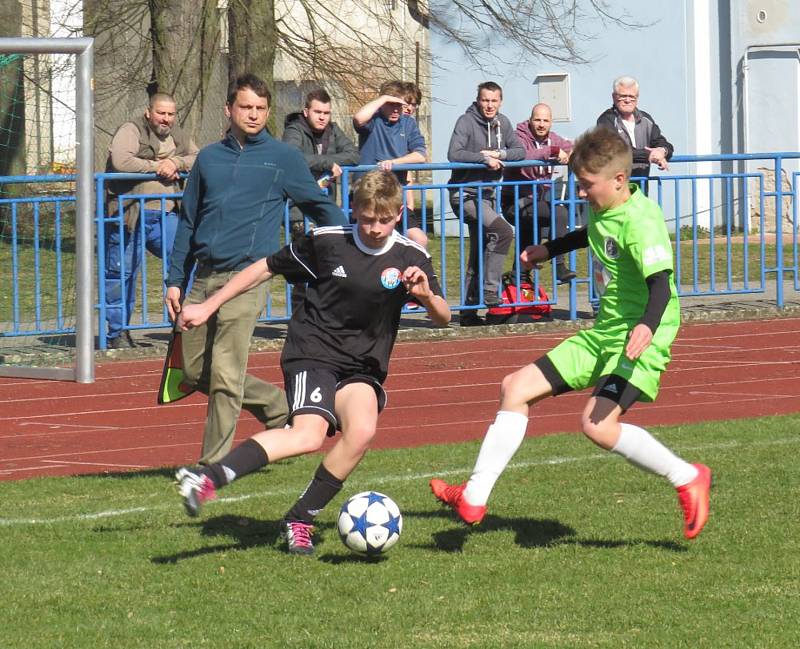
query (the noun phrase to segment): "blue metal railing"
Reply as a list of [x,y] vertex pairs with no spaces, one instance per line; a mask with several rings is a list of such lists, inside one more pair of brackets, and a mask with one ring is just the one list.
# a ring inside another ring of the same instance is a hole
[[[784,277],[791,272],[795,292],[800,286],[798,243],[798,171],[792,171],[786,190],[782,182],[785,168],[797,166],[800,152],[703,156],[674,156],[669,173],[639,180],[661,206],[675,243],[676,283],[681,297],[756,294],[766,294],[774,278],[774,303],[779,307],[785,306]],[[0,177],[0,275],[8,284],[0,306],[0,336],[74,334],[67,295],[74,285],[65,247],[70,236],[70,215],[74,210],[73,175]],[[549,232],[554,230],[556,208],[563,206],[567,210],[570,230],[581,225],[584,206],[571,173],[559,181],[545,180],[450,184],[442,180],[405,187],[404,195],[415,191],[423,228],[441,235],[436,246],[429,247],[443,287],[455,286],[456,294],[446,295],[453,309],[483,309],[482,287],[478,305],[465,306],[466,289],[464,281],[469,245],[463,213],[463,190],[469,189],[484,197],[519,230],[519,197],[545,186],[550,192]],[[105,322],[108,306],[105,291],[105,231],[110,227],[123,229],[122,200],[160,200],[163,219],[167,200],[180,199],[180,193],[118,196],[114,213],[105,214],[105,183],[110,179],[151,179],[153,174],[96,174],[96,219],[97,315],[99,348],[106,348]],[[550,304],[565,306],[569,318],[577,319],[580,304],[593,300],[593,271],[590,257],[581,275],[567,285],[557,285],[553,265],[534,273],[534,282],[546,286]],[[152,288],[152,263],[141,244],[139,299],[130,329],[169,328],[165,308],[151,309],[153,293],[161,295],[168,267],[160,260],[159,289]],[[404,164],[395,170],[427,171],[436,175],[456,169],[486,169],[482,164]],[[349,214],[352,175],[375,167],[352,167],[343,169],[340,192],[344,211]],[[290,289],[286,287],[285,308],[276,309],[270,299],[262,322],[284,322],[291,314]],[[711,163],[720,169],[709,173],[676,173],[696,163]],[[784,220],[791,223],[791,258],[782,255]],[[534,217],[532,242],[538,242],[544,233]],[[513,206],[502,205],[502,188],[515,198]],[[569,266],[575,270],[582,251],[569,254]],[[515,258],[527,243],[515,237],[513,252]],[[289,241],[289,207],[284,213],[285,241]],[[521,167],[546,163],[524,160],[506,166]],[[482,279],[484,258],[478,254],[477,273]],[[775,254],[768,254],[772,240],[765,230],[774,232]],[[766,189],[769,176],[778,180],[772,189]],[[482,218],[478,218],[478,237],[483,237]],[[451,209],[450,192],[455,196],[456,210]],[[402,222],[407,225],[408,209],[404,209]],[[18,186],[25,186],[28,196],[22,196]],[[47,187],[38,196],[35,187]],[[755,162],[767,168],[752,169]],[[16,185],[14,196],[7,190]],[[791,207],[786,215],[784,201]]]

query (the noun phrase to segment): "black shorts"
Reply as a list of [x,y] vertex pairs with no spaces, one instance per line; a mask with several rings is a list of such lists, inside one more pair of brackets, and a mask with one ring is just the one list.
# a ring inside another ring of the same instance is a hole
[[[625,413],[638,399],[642,393],[640,389],[630,383],[625,378],[612,374],[599,377],[591,396],[606,398],[618,404]],[[573,390],[565,381],[548,356],[542,356],[534,362],[551,385],[553,397]]]
[[385,391],[379,381],[371,376],[364,374],[343,375],[335,370],[309,365],[305,367],[299,364],[283,370],[284,382],[289,408],[289,422],[296,414],[317,414],[330,423],[327,435],[332,437],[341,427],[335,412],[335,396],[337,391],[346,385],[353,383],[365,383],[373,387],[377,398],[379,414],[384,408],[387,400]]

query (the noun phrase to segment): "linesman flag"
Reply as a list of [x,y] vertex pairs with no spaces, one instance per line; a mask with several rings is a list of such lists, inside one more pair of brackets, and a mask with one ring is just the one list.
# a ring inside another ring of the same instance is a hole
[[175,330],[169,342],[158,394],[158,404],[161,405],[175,402],[193,393],[194,389],[183,382],[185,377],[183,367],[181,333]]

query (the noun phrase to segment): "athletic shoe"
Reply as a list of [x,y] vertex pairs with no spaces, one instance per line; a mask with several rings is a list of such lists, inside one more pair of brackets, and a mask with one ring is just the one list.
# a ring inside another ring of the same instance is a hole
[[136,348],[137,346],[132,337],[129,331],[125,330],[119,336],[107,339],[107,348],[113,350],[129,349]]
[[468,311],[464,312],[461,312],[459,322],[460,326],[463,327],[482,326],[487,325],[485,321],[477,312],[473,311]]
[[433,493],[438,500],[452,508],[459,517],[466,523],[472,525],[476,525],[480,523],[486,514],[487,508],[485,505],[471,505],[464,499],[463,494],[466,485],[449,485],[442,480],[433,478],[430,482],[430,486]]
[[198,517],[202,504],[216,498],[216,490],[214,484],[207,475],[195,473],[187,468],[181,468],[176,472],[175,477],[178,483],[178,490],[184,500],[184,506],[187,514],[192,517]]
[[698,471],[698,476],[691,482],[677,488],[679,503],[683,511],[684,521],[684,534],[687,539],[692,539],[698,536],[706,523],[709,512],[709,496],[712,479],[710,468],[702,464],[694,464]]
[[312,540],[313,525],[300,521],[283,521],[281,536],[286,542],[288,552],[294,554],[300,554],[309,555],[314,553],[314,548]]
[[576,278],[576,273],[564,265],[559,263],[556,270],[557,276],[557,282],[560,284],[565,284]]

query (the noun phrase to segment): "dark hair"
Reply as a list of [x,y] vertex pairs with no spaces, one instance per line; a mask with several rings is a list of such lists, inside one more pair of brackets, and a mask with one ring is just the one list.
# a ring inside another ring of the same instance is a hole
[[157,92],[150,96],[148,103],[148,108],[153,108],[156,102],[169,102],[176,106],[176,102],[173,96],[167,93],[163,92]]
[[309,92],[306,97],[305,102],[305,108],[310,108],[312,101],[318,101],[325,104],[331,104],[331,98],[328,92],[323,88],[319,88]]
[[402,98],[404,91],[404,82],[397,80],[392,80],[383,83],[379,89],[379,95],[390,95]]
[[573,173],[578,174],[583,171],[593,174],[604,172],[613,174],[619,171],[623,171],[626,177],[630,177],[632,164],[632,152],[626,141],[615,131],[605,127],[600,126],[587,131],[577,138],[570,156],[569,166]]
[[[415,103],[418,107],[422,99],[422,93],[418,85],[414,82],[403,82],[403,93],[402,98],[406,99],[408,103]],[[408,101],[409,99],[413,99],[413,101]]]
[[264,80],[252,73],[246,73],[239,76],[229,85],[227,99],[227,104],[231,106],[234,102],[239,91],[245,89],[250,89],[258,96],[267,99],[267,106],[271,106],[271,94]]
[[487,81],[478,85],[477,90],[477,98],[480,98],[480,94],[482,90],[487,90],[493,92],[500,92],[500,98],[502,99],[503,95],[501,86],[495,82],[491,81]]

